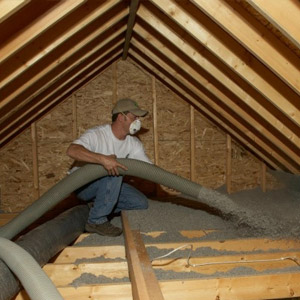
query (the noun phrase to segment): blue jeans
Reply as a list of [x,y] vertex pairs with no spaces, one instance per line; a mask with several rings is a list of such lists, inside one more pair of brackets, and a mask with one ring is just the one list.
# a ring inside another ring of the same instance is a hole
[[90,211],[88,219],[88,223],[97,224],[101,224],[107,221],[107,216],[112,213],[117,213],[124,210],[148,209],[148,201],[145,195],[130,185],[123,182],[123,176],[107,176],[90,183],[76,191],[77,197],[85,201],[89,201],[94,200],[94,204]]

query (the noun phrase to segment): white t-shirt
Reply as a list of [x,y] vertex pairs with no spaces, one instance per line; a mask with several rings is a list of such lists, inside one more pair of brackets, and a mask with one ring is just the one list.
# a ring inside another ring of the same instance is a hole
[[[92,152],[100,153],[106,155],[116,155],[117,158],[130,158],[152,163],[145,153],[143,145],[140,140],[136,137],[128,135],[126,136],[125,140],[120,140],[114,136],[110,124],[106,124],[89,129],[86,132],[73,142],[73,144],[81,145]],[[72,171],[75,169],[73,167]]]

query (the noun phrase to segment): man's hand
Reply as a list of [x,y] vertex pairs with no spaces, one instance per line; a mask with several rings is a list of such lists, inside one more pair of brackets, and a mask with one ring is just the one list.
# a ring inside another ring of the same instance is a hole
[[109,175],[116,176],[120,175],[119,174],[118,167],[119,167],[126,171],[127,169],[128,171],[127,167],[117,162],[116,158],[118,158],[114,155],[103,155],[101,161],[101,163],[106,170],[107,170]]

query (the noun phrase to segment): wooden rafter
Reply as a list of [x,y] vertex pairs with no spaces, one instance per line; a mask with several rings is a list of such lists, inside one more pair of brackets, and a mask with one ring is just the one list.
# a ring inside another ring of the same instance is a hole
[[[271,103],[278,108],[300,127],[300,118],[299,101],[294,101],[299,97],[286,86],[270,71],[266,68],[256,59],[245,52],[244,48],[232,39],[229,48],[228,44],[229,36],[227,38],[227,44],[223,43],[219,40],[220,36],[224,40],[225,36],[223,30],[207,18],[204,14],[196,19],[192,14],[199,13],[192,4],[185,2],[184,3],[166,0],[150,0],[171,19],[187,31],[192,36],[216,56],[227,66],[266,98]],[[213,33],[206,28],[212,27]],[[234,44],[234,51],[231,50]],[[201,25],[199,22],[201,19]]]
[[[216,110],[227,119],[231,121],[235,126],[239,128],[243,128],[243,130],[250,138],[268,151],[271,155],[274,151],[261,139],[255,135],[237,119],[233,115],[222,109],[218,103],[206,93],[194,86],[190,81],[182,76],[182,72],[178,73],[179,72],[174,70],[170,72],[172,72],[174,77],[178,79],[182,82],[192,91],[196,94],[199,94],[203,100],[204,100],[212,107]],[[146,47],[134,38],[131,43],[138,48],[143,50],[147,55],[151,56],[153,61],[160,61],[161,66],[164,66],[164,70],[172,70],[165,62],[167,59],[172,60],[175,65],[180,66],[187,72],[196,79],[199,78],[199,75],[193,72],[192,68],[186,65],[181,59],[177,57],[166,48],[163,49],[164,46],[158,41],[154,39],[150,39],[149,35],[146,40],[150,41],[152,45],[155,45],[157,50],[163,51],[160,53],[166,56],[165,60],[160,59],[157,55],[149,51],[148,47]],[[277,159],[280,161],[290,169],[294,171],[297,169],[282,157],[275,153]],[[136,32],[142,31],[144,29],[140,28],[137,23],[136,28]],[[225,101],[232,106],[234,105],[228,97]],[[295,157],[295,164],[300,159]],[[205,86],[208,83],[204,83]]]
[[206,116],[215,121],[215,123],[226,131],[230,132],[232,136],[234,136],[239,142],[248,147],[255,153],[256,153],[270,165],[277,170],[278,168],[277,164],[257,148],[256,148],[235,129],[237,128],[232,129],[232,125],[230,125],[224,120],[218,116],[218,112],[209,108],[201,103],[198,98],[192,96],[180,86],[176,84],[174,80],[170,79],[174,73],[170,72],[169,76],[164,75],[158,68],[156,68],[154,63],[150,63],[146,60],[137,52],[134,46],[129,53],[133,52],[132,53],[132,59],[139,63],[146,69],[150,70],[160,78],[163,82],[167,84],[171,87],[184,99],[186,99],[192,103]]
[[291,41],[300,49],[300,24],[299,20],[300,6],[299,1],[295,0],[279,0],[275,1],[269,0],[245,0],[260,13],[276,28]]
[[[298,76],[298,66],[300,63],[300,59],[278,40],[266,27],[259,23],[259,22],[237,3],[233,1],[215,0],[210,2],[203,0],[193,0],[193,3],[202,11],[212,19],[230,35],[240,43],[264,64],[275,73],[293,89],[300,96],[300,79]],[[281,1],[275,1],[278,3]]]
[[189,44],[187,39],[183,40],[180,34],[180,32],[177,34],[159,19],[156,13],[151,13],[144,4],[139,9],[138,15],[154,29],[162,35],[175,46],[182,50],[193,62],[204,70],[219,82],[228,88],[243,104],[248,106],[250,111],[251,109],[273,127],[278,129],[279,127],[281,133],[299,148],[300,146],[300,136],[298,135],[278,118],[272,114],[269,110],[262,105],[263,99],[259,98],[255,98],[245,91],[226,74],[216,67],[207,57],[208,56],[205,50],[201,49],[201,51],[197,52],[196,44],[194,47]]

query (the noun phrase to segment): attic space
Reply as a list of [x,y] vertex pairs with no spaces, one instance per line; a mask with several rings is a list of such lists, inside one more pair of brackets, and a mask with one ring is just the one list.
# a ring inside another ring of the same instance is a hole
[[[13,0],[0,0],[0,244],[12,242],[28,252],[54,283],[54,290],[65,299],[104,299],[250,299],[284,299],[300,297],[300,227],[299,223],[300,199],[300,0]],[[91,207],[77,197],[74,189],[60,197],[56,193],[38,213],[29,212],[60,186],[67,186],[74,159],[67,155],[70,144],[91,128],[112,122],[112,111],[118,99],[131,98],[148,114],[141,118],[142,128],[136,134],[152,164],[142,177],[129,169],[123,180],[145,194],[149,202],[149,209],[125,211],[110,220],[113,225],[123,228],[123,234],[115,238],[85,232],[85,222]],[[0,300],[42,299],[28,291],[19,276],[12,275],[8,262],[3,258],[0,246]],[[47,237],[47,227],[59,232],[60,246],[46,238],[35,245],[34,239],[40,239],[39,230]],[[13,288],[4,292],[5,284],[1,285],[1,276],[12,280]],[[160,182],[157,175],[149,179],[157,171],[172,179]],[[7,233],[18,221],[24,225],[13,234]],[[151,272],[147,275],[139,268],[145,263]],[[241,265],[240,260],[252,260],[255,265]],[[56,229],[61,221],[65,230]],[[167,251],[173,251],[169,258],[164,257]],[[250,292],[248,286],[258,286]]]

